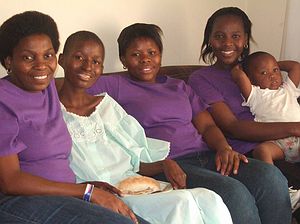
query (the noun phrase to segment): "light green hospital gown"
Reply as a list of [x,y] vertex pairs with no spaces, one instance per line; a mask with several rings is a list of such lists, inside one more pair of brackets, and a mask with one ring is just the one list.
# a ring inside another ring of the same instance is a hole
[[[103,181],[115,185],[120,181],[130,176],[138,175],[139,167],[140,162],[152,162],[162,160],[166,158],[169,152],[169,143],[165,141],[149,138],[146,137],[143,129],[136,119],[126,113],[124,109],[114,100],[107,94],[103,93],[103,99],[92,114],[88,116],[80,116],[66,111],[65,107],[61,104],[63,115],[66,122],[73,141],[73,145],[70,157],[70,165],[76,176],[77,183],[89,181]],[[219,195],[205,188],[197,188],[186,190],[175,190],[147,195],[127,196],[121,198],[135,213],[152,223],[163,224],[179,224],[183,223],[196,224],[219,224],[217,223],[227,224],[232,223],[229,212]]]

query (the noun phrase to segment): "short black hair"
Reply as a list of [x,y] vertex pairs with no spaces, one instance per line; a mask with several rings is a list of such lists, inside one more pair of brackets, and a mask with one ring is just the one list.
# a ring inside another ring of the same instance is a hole
[[57,53],[60,45],[59,38],[59,34],[57,26],[54,20],[50,16],[37,11],[27,11],[15,15],[10,18],[3,23],[0,28],[0,58],[1,64],[5,67],[4,61],[8,56],[12,56],[13,49],[17,46],[20,40],[31,35],[36,34],[44,34],[48,36],[51,40],[55,53]]
[[163,50],[163,46],[161,37],[163,33],[160,27],[154,24],[136,23],[135,23],[123,29],[120,34],[117,40],[119,49],[119,58],[121,59],[122,56],[125,56],[126,52],[127,49],[132,42],[137,38],[143,37],[152,39],[156,44],[158,47],[160,51],[161,54]]
[[250,50],[250,40],[254,41],[253,40],[252,33],[251,31],[252,23],[247,15],[244,11],[237,7],[224,7],[214,12],[210,17],[207,22],[204,33],[204,39],[201,48],[200,58],[206,63],[208,63],[208,62],[212,64],[215,59],[215,56],[213,52],[212,48],[209,44],[209,41],[212,31],[215,20],[219,17],[227,15],[237,16],[238,17],[242,20],[244,28],[245,33],[248,35],[248,39],[247,43],[248,47],[244,48],[244,49],[241,56],[241,60],[242,60],[249,54]]
[[272,55],[266,52],[262,51],[259,51],[255,52],[251,54],[246,57],[245,58],[242,63],[242,67],[245,73],[249,76],[250,72],[249,69],[250,71],[249,67],[252,66],[253,61],[259,57],[262,56],[269,56],[273,57]]
[[94,33],[90,31],[80,30],[82,31],[78,31],[72,34],[66,39],[63,50],[63,54],[68,54],[69,50],[71,49],[73,44],[76,42],[81,41],[85,41],[90,40],[94,41],[100,45],[103,49],[103,51],[105,50],[104,45],[101,39]]

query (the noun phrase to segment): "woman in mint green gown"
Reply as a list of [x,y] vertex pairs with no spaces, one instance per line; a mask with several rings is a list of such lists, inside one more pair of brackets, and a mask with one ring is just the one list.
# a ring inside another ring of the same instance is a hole
[[174,190],[151,194],[125,196],[121,198],[133,211],[151,223],[180,223],[199,224],[206,223],[219,224],[217,223],[228,224],[232,223],[229,211],[219,195],[205,188],[184,189],[186,178],[185,174],[176,162],[166,158],[169,152],[169,143],[162,140],[147,138],[143,129],[136,119],[126,113],[122,107],[106,93],[94,96],[87,94],[85,90],[91,86],[103,72],[104,48],[102,42],[95,34],[85,31],[80,31],[71,35],[66,42],[63,53],[59,58],[59,63],[65,71],[65,81],[59,93],[63,115],[72,138],[73,144],[70,160],[71,167],[74,172],[79,183],[97,181],[106,182],[114,186],[128,177],[136,175],[144,175],[151,176],[163,172],[171,184]]

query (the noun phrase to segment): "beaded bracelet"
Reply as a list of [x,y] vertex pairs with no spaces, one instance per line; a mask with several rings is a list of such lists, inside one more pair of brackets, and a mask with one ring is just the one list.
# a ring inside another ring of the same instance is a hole
[[89,202],[90,202],[92,194],[94,187],[95,186],[91,184],[87,184],[86,187],[83,197],[83,200]]

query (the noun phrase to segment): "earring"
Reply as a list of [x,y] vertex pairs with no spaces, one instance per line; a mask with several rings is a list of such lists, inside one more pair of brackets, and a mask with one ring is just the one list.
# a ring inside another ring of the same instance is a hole
[[7,74],[11,74],[12,72],[13,71],[9,68],[7,68]]
[[246,49],[248,49],[248,44],[245,44],[243,47]]
[[123,64],[123,69],[127,69],[128,68],[124,65]]

